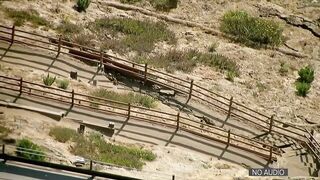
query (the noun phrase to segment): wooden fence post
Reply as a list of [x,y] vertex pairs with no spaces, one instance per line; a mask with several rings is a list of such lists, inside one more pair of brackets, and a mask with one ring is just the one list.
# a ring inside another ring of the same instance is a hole
[[172,175],[172,180],[175,180],[175,175]]
[[273,146],[270,146],[270,150],[269,153],[270,151],[269,158],[268,162],[270,163],[272,160],[273,150]]
[[230,145],[230,137],[231,133],[229,128],[228,132],[228,136],[227,147]]
[[23,88],[23,78],[21,76],[20,80],[20,84],[19,82],[20,88],[20,90],[19,91],[21,96]]
[[13,25],[12,29],[11,40],[11,44],[15,43],[14,42],[15,32],[15,25]]
[[131,106],[130,102],[129,104],[128,102],[128,120],[130,118]]
[[178,112],[177,117],[177,125],[176,130],[180,129],[179,128],[180,121],[179,123],[180,119],[180,112]]
[[188,99],[186,103],[187,104],[190,100],[192,96],[193,86],[194,80],[191,80],[190,85],[190,87]]
[[228,112],[227,119],[230,118],[232,107],[233,101],[233,97],[230,98],[229,108]]
[[104,56],[103,58],[103,53],[101,49],[100,54],[100,67],[102,70],[103,64],[103,60]]
[[90,162],[90,171],[92,171],[93,163],[91,159]]
[[61,48],[62,38],[61,40],[61,36],[60,34],[58,41],[58,48],[56,57],[57,59],[60,54]]
[[146,84],[147,78],[147,72],[148,66],[147,68],[148,64],[146,62],[145,66],[144,79],[144,86]]
[[272,115],[270,119],[270,121],[269,132],[268,133],[270,134],[272,130],[273,123],[274,117],[274,115]]
[[72,100],[71,105],[73,108],[74,104],[74,89],[72,89]]

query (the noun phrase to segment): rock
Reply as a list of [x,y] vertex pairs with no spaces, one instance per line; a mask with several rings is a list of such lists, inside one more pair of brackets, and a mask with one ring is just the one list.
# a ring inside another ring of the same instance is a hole
[[175,91],[174,90],[170,90],[160,89],[159,93],[160,95],[169,96],[175,96]]

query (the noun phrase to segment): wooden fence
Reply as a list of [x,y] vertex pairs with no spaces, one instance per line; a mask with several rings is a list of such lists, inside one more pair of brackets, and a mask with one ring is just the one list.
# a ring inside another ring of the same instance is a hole
[[70,104],[71,107],[76,106],[104,113],[123,117],[160,125],[185,131],[213,141],[225,144],[228,146],[237,148],[254,154],[270,161],[276,159],[276,156],[281,154],[280,150],[275,147],[247,137],[235,134],[220,128],[191,119],[182,115],[178,112],[174,113],[168,113],[124,103],[79,93],[73,90],[69,91],[52,87],[48,87],[44,85],[26,81],[21,78],[15,78],[4,76],[0,76],[0,88],[3,89],[14,91],[21,95],[38,97],[47,100],[56,101],[60,103]]

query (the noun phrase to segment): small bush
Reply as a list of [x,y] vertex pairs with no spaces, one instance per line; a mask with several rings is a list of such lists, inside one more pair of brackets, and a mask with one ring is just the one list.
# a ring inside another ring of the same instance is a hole
[[32,160],[40,161],[44,161],[45,159],[44,153],[42,151],[40,147],[29,140],[27,139],[23,139],[18,141],[17,148],[16,152],[17,156]]
[[314,71],[312,67],[311,66],[307,66],[305,67],[300,69],[298,73],[300,77],[299,78],[298,80],[299,82],[312,83],[314,79]]
[[89,6],[91,2],[90,0],[77,0],[77,9],[79,12],[86,11],[86,10]]
[[238,75],[233,71],[228,71],[227,74],[227,78],[226,79],[232,82],[234,82],[234,78]]
[[63,79],[65,80],[61,80],[57,81],[57,86],[62,89],[67,89],[69,85],[69,80],[67,79]]
[[177,8],[178,4],[178,0],[151,0],[151,4],[152,4],[154,8],[160,11],[170,11],[170,9],[174,9]]
[[31,9],[27,10],[18,10],[7,8],[6,7],[5,12],[8,17],[13,19],[16,26],[20,26],[24,25],[26,21],[30,22],[35,26],[46,26],[50,27],[52,25],[47,20],[41,17],[37,11]]
[[306,96],[310,89],[311,85],[309,83],[303,82],[298,82],[296,83],[297,95],[301,96],[306,97]]
[[78,134],[75,130],[68,128],[56,126],[56,127],[51,128],[49,134],[50,136],[54,137],[54,139],[60,142],[64,143],[77,137],[78,135]]
[[254,47],[258,47],[270,45],[271,46],[278,46],[283,42],[283,38],[282,34],[283,30],[279,25],[279,24],[273,21],[267,20],[260,18],[250,16],[247,12],[241,11],[230,11],[225,13],[222,19],[221,25],[220,27],[223,32],[232,36],[233,39],[246,45]]
[[46,86],[50,86],[55,82],[56,78],[56,77],[57,76],[53,77],[48,74],[47,75],[46,77],[43,77],[43,82]]
[[143,106],[148,108],[152,108],[156,107],[156,100],[150,96],[137,94],[133,93],[119,93],[112,91],[108,91],[102,88],[96,90],[91,92],[90,95],[92,96],[104,98],[109,100],[118,101],[125,103],[129,103],[138,105]]
[[2,125],[0,125],[0,139],[4,138],[4,137],[8,136],[8,134],[12,131],[6,127]]
[[218,44],[214,43],[212,44],[208,47],[208,51],[211,52],[216,52],[217,45]]

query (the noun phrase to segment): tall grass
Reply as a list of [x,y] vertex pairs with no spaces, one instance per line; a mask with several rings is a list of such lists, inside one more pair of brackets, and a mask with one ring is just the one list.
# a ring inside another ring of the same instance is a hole
[[[175,43],[176,41],[174,33],[172,31],[168,30],[166,25],[162,23],[149,21],[147,20],[143,21],[127,18],[104,18],[98,19],[93,23],[94,30],[104,35],[108,30],[125,48],[121,51],[124,52],[128,49],[139,52],[139,53],[146,52],[151,52],[154,48],[155,42],[165,41],[171,44]],[[121,50],[120,48],[116,50]]]
[[113,91],[109,91],[105,89],[102,88],[98,89],[97,89],[89,93],[92,96],[104,98],[110,100],[117,101],[125,103],[129,103],[137,105],[142,106],[149,108],[153,108],[156,107],[156,100],[150,96],[133,93],[118,93]]
[[229,35],[233,39],[246,45],[254,47],[273,46],[279,46],[283,42],[283,38],[282,34],[283,30],[277,22],[270,20],[266,20],[258,17],[254,17],[250,15],[244,11],[228,11],[223,16],[220,28],[223,32]]
[[77,138],[78,135],[76,131],[72,129],[58,126],[51,128],[49,134],[51,136],[56,140],[60,142],[64,143],[75,138]]
[[143,161],[153,161],[157,156],[150,151],[144,150],[140,148],[134,147],[129,147],[108,143],[103,139],[101,135],[95,133],[91,133],[88,137],[80,136],[75,142],[75,146],[71,150],[72,153],[79,156],[104,162],[133,168],[142,169],[142,166],[146,163]]
[[205,65],[216,68],[222,71],[231,72],[236,76],[240,75],[239,74],[239,69],[236,63],[224,56],[219,54],[207,53],[202,53],[196,50],[190,49],[185,51],[181,51],[174,49],[162,54],[150,57],[139,56],[134,60],[140,63],[147,63],[155,67],[162,68],[166,69],[169,72],[177,71],[175,70],[186,72],[190,72],[199,64]]
[[4,11],[6,15],[14,20],[14,24],[17,26],[23,26],[26,22],[30,22],[33,25],[37,27],[38,26],[45,26],[50,27],[51,25],[49,21],[48,21],[44,18],[40,16],[38,12],[32,9],[26,10],[17,10],[9,8],[5,8]]

